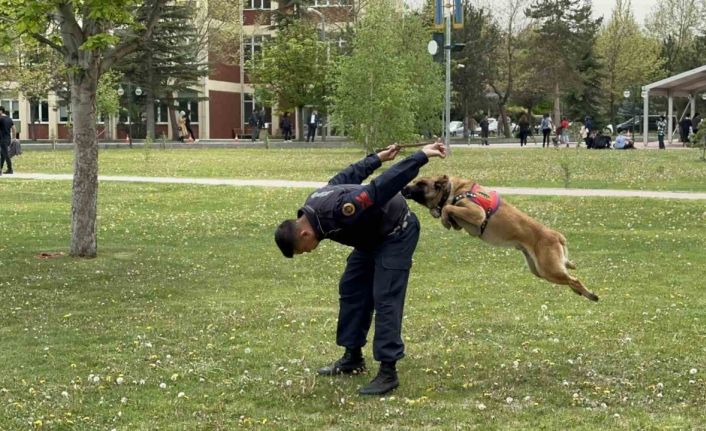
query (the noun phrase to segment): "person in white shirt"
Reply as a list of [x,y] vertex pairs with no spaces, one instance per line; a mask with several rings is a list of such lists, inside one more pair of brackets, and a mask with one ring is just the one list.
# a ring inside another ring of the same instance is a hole
[[308,143],[309,141],[313,142],[315,138],[316,131],[319,121],[319,116],[318,112],[315,108],[311,114],[308,123],[308,132],[306,140]]

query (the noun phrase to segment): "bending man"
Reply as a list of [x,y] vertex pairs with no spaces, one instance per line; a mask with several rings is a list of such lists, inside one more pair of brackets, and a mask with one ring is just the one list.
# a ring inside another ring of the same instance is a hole
[[339,284],[339,312],[336,343],[346,349],[342,358],[317,371],[323,375],[351,374],[365,370],[365,361],[361,351],[375,314],[374,359],[381,362],[377,376],[359,391],[364,395],[382,395],[399,386],[395,363],[405,355],[401,334],[404,301],[412,258],[419,236],[419,223],[399,191],[418,175],[420,167],[427,163],[430,157],[446,157],[445,148],[440,141],[427,146],[396,164],[366,185],[360,184],[386,161],[393,160],[400,151],[399,146],[393,145],[350,166],[332,178],[326,186],[312,193],[298,212],[298,218],[284,221],[275,231],[275,241],[284,255],[291,258],[295,254],[308,253],[315,249],[321,240],[328,239],[354,247]]

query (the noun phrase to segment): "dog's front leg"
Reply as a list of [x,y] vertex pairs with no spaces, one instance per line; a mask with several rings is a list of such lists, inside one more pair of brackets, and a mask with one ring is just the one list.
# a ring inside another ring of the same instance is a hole
[[443,226],[447,229],[450,229],[452,226],[451,221],[452,223],[452,220],[447,209],[449,205],[442,207],[441,216],[441,222]]
[[463,228],[459,222],[463,223],[467,223],[473,226],[479,232],[479,228],[485,219],[485,214],[481,208],[474,204],[470,204],[470,206],[445,206],[446,216],[449,220],[452,220],[454,225],[459,226],[457,229]]
[[447,205],[442,208],[441,217],[442,225],[449,230],[452,226],[456,230],[460,230],[462,228],[451,215],[448,208],[452,208],[451,206]]

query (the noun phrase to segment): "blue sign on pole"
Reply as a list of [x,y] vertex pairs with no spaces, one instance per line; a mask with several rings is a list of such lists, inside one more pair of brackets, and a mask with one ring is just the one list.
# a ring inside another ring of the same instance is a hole
[[453,28],[458,29],[463,28],[463,14],[464,16],[463,9],[462,0],[454,0],[453,19]]
[[444,23],[444,7],[443,0],[435,0],[434,13],[434,27],[438,29],[443,29]]

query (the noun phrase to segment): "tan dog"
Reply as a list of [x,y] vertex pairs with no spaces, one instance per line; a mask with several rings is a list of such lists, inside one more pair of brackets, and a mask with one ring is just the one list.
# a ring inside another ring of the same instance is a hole
[[576,269],[575,264],[568,259],[566,240],[562,234],[546,227],[500,198],[494,191],[487,190],[471,181],[443,175],[438,177],[420,177],[403,189],[402,193],[405,198],[413,200],[430,209],[432,216],[440,219],[445,228],[465,229],[469,234],[496,246],[515,247],[522,252],[529,268],[533,274],[550,282],[570,286],[574,292],[593,301],[598,301],[598,297],[583,286],[582,282],[568,273],[567,269]]

